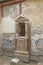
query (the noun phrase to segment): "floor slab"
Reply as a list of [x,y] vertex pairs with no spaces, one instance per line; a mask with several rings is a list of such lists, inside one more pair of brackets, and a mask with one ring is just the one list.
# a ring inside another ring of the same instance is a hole
[[43,65],[43,62],[38,62],[38,64],[36,65]]
[[[10,65],[12,57],[4,56],[0,56],[0,65]],[[37,62],[33,61],[28,62],[30,63],[21,63],[21,65],[37,65]]]

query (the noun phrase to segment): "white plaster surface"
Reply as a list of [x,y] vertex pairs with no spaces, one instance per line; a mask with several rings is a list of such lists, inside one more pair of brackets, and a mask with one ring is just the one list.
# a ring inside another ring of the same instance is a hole
[[16,58],[13,58],[11,61],[11,62],[18,63],[20,60]]
[[1,25],[2,29],[2,33],[15,33],[15,21],[9,16],[7,17],[3,17],[2,20],[2,27]]

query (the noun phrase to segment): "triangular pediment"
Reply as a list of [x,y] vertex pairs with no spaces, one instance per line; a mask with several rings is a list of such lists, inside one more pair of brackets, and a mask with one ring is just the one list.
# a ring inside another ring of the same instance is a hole
[[17,22],[20,21],[28,21],[30,20],[25,17],[21,15],[18,17],[17,17],[15,21]]

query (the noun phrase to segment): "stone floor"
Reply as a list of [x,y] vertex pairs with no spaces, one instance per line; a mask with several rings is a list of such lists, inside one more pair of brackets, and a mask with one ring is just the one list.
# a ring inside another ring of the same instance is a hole
[[[10,61],[12,58],[13,57],[1,56],[0,57],[0,65],[10,65]],[[30,61],[30,63],[22,63],[21,65],[43,65],[43,63],[41,64],[39,63],[41,62]]]

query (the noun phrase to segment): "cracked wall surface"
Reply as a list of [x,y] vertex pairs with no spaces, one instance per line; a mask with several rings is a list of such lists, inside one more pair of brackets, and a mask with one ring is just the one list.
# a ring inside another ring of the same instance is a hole
[[32,1],[28,1],[23,4],[25,6],[21,6],[23,7],[22,12],[23,15],[30,19],[30,20],[32,27],[32,34],[34,35],[35,34],[39,34],[43,33],[43,0],[35,0],[37,1],[34,0]]

